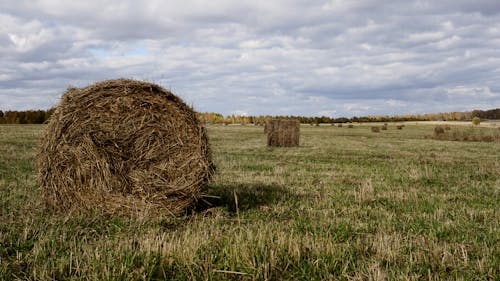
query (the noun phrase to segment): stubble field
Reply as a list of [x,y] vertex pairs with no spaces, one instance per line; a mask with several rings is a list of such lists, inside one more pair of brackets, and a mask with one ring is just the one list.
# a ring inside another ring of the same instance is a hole
[[[328,126],[301,126],[301,146],[296,148],[267,148],[262,128],[253,126],[210,126],[208,130],[217,172],[200,207],[181,217],[160,216],[112,217],[101,214],[56,213],[46,208],[37,183],[34,162],[36,143],[43,129],[42,125],[0,125],[0,280],[57,280],[64,279],[87,280],[347,280],[419,279],[500,280],[500,142],[462,142],[430,139],[435,125],[411,123],[398,131],[393,123],[384,132],[372,133],[369,125],[357,125],[353,128]],[[482,133],[498,132],[497,128],[475,128]]]

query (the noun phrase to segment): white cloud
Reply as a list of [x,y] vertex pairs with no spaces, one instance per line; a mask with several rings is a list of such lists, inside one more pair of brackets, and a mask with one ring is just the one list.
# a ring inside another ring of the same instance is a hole
[[331,117],[333,118],[337,116],[338,112],[337,110],[324,110],[317,112],[316,116],[324,116]]
[[441,40],[440,41],[436,43],[437,48],[442,49],[447,49],[458,43],[461,39],[461,37],[459,36],[454,35],[454,36]]
[[241,110],[235,110],[230,112],[232,113],[230,114],[237,116],[246,116],[250,115],[245,111]]
[[324,1],[312,2],[304,0],[244,1],[217,0],[208,2],[195,0],[181,1],[94,1],[75,2],[47,0],[31,1],[20,0],[0,2],[0,109],[19,109],[49,107],[69,85],[84,86],[101,79],[127,77],[152,81],[170,89],[200,110],[225,113],[242,112],[247,114],[328,115],[344,116],[394,113],[406,110],[422,112],[467,109],[477,106],[489,108],[500,106],[499,58],[500,6],[497,1],[478,0],[473,4],[469,1],[393,1],[389,4],[374,0],[354,1]]
[[437,31],[435,32],[429,32],[413,33],[408,35],[408,41],[411,42],[417,42],[417,43],[433,41],[440,40],[445,36],[445,33],[441,31]]
[[500,99],[500,94],[492,92],[490,88],[486,86],[481,87],[481,86],[476,87],[464,86],[456,86],[458,87],[450,88],[446,89],[447,95],[451,98],[483,98],[481,97],[492,98],[499,97]]
[[407,102],[402,101],[400,100],[390,99],[386,101],[386,104],[390,107],[406,107],[408,106]]

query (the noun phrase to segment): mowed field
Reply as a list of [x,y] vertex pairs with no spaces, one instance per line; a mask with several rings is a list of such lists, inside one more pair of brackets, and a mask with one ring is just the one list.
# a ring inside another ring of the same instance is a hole
[[[204,201],[197,209],[181,217],[141,215],[137,217],[114,217],[101,214],[57,213],[46,208],[37,183],[34,162],[37,140],[45,127],[38,125],[0,125],[0,280],[22,279],[27,280],[297,280],[437,280],[500,280],[500,142],[462,142],[430,139],[435,125],[409,123],[401,130],[397,130],[395,124],[389,124],[388,130],[373,134],[369,125],[354,124],[354,128],[330,126],[301,126],[301,147],[291,148],[267,148],[262,126],[209,126],[208,130],[217,172],[207,191]],[[499,132],[496,128],[474,128],[486,134]]]

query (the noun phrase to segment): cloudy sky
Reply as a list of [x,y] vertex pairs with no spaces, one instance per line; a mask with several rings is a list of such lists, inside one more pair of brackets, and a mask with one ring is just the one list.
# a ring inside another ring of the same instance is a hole
[[405,0],[397,1],[361,0],[344,1],[338,0],[191,0],[177,1],[161,0],[125,1],[103,0],[70,1],[56,0],[2,0],[0,4],[0,110],[44,109],[55,105],[68,86],[82,87],[100,80],[123,77],[154,82],[172,91],[198,110],[234,114],[357,116],[363,115],[447,112],[500,107],[500,0]]

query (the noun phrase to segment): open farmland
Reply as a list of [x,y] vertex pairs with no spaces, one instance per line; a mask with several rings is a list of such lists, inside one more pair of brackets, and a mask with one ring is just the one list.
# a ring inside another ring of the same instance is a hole
[[[37,140],[44,127],[40,125],[0,125],[0,280],[21,279],[36,279],[121,280],[126,279],[225,280],[298,280],[429,279],[500,280],[500,142],[462,142],[430,139],[435,125],[408,123],[401,131],[393,123],[377,134],[370,131],[372,124],[348,126],[301,126],[300,148],[268,148],[262,127],[251,126],[210,126],[208,130],[217,170],[204,203],[189,215],[178,217],[162,216],[116,217],[100,214],[59,214],[46,209],[37,182],[33,164]],[[485,133],[498,133],[496,128],[475,128]]]

